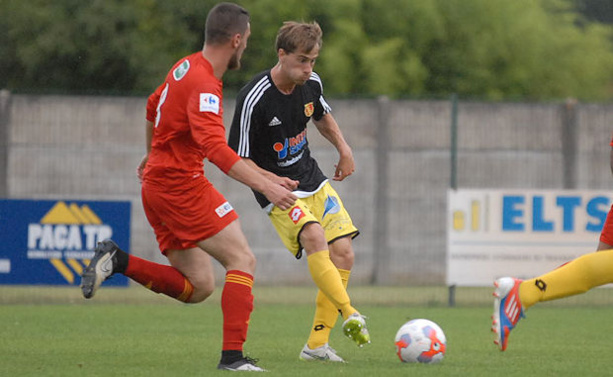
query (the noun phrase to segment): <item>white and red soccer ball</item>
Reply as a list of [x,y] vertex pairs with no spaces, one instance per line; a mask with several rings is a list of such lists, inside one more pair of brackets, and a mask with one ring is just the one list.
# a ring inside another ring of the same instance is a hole
[[414,319],[401,326],[396,335],[395,339],[396,353],[402,362],[411,363],[438,363],[443,359],[446,351],[446,338],[442,329],[435,323],[426,319]]

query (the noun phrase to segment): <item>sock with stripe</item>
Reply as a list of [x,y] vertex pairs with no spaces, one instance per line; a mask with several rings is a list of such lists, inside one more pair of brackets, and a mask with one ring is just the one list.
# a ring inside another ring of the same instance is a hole
[[[118,270],[121,273],[151,290],[157,293],[161,293],[183,302],[188,302],[193,292],[193,287],[191,283],[180,271],[173,267],[152,262],[130,255],[123,253],[128,257],[127,264],[124,271]],[[118,258],[123,257],[119,253]]]
[[[314,349],[322,346],[328,343],[331,331],[331,330],[335,325],[339,315],[337,308],[334,305],[325,295],[321,290],[318,290],[316,301],[316,309],[313,322],[313,325],[307,344],[310,349]],[[351,270],[338,269],[344,288],[347,288]]]
[[607,250],[590,253],[582,256],[548,273],[533,279],[527,280],[522,282],[519,287],[519,297],[525,310],[538,302],[553,300],[583,293],[595,287],[609,283],[613,283],[613,250]]
[[[237,270],[231,270],[226,273],[225,285],[222,292],[221,301],[223,316],[223,340],[222,351],[240,351],[242,356],[243,345],[246,340],[250,316],[253,309],[253,297],[252,292],[253,280],[253,276],[245,272]],[[224,360],[222,355],[222,363],[228,363],[228,360]],[[226,352],[227,355],[232,353]]]
[[329,254],[329,250],[323,250],[312,254],[307,257],[308,267],[313,280],[317,286],[340,312],[344,319],[346,319],[357,310],[351,306],[349,297],[343,284],[340,273],[331,260]]

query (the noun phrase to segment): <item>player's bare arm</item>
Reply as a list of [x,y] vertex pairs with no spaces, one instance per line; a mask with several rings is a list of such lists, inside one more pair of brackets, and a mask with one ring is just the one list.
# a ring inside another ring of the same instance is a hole
[[293,193],[286,188],[270,180],[259,172],[253,169],[243,160],[240,160],[234,164],[227,174],[232,178],[240,182],[261,193],[272,203],[283,210],[289,209],[295,202],[297,198]]
[[355,171],[355,162],[351,148],[345,140],[338,124],[331,114],[326,114],[318,121],[313,119],[313,121],[321,135],[331,142],[337,150],[339,154],[339,160],[335,167],[335,172],[333,178],[336,181],[341,181],[350,175]]
[[299,181],[290,179],[291,178],[279,176],[267,170],[263,169],[257,165],[254,161],[248,158],[242,158],[248,165],[271,181],[280,185],[291,191],[296,190],[299,184]]
[[153,128],[154,124],[150,121],[146,121],[146,147],[147,153],[142,157],[141,161],[137,167],[137,175],[140,181],[142,181],[145,167],[148,160],[148,157],[151,150],[151,144],[153,133]]

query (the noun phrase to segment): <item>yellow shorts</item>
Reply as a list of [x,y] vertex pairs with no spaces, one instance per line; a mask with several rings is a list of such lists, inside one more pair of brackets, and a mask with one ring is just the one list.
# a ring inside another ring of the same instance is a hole
[[354,225],[340,198],[336,192],[327,181],[320,190],[311,196],[298,199],[290,209],[284,211],[275,206],[270,210],[269,216],[282,241],[288,250],[298,259],[302,257],[302,246],[299,241],[299,235],[305,225],[313,222],[320,223],[324,230],[326,239],[329,244],[340,238],[348,236],[355,237],[360,233]]

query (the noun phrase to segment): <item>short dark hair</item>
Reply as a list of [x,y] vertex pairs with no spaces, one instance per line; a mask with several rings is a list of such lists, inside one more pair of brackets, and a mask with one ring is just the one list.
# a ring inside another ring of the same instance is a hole
[[275,44],[275,51],[282,49],[288,53],[292,53],[298,50],[306,52],[311,52],[316,45],[321,48],[322,44],[322,37],[323,33],[318,23],[314,21],[310,23],[306,23],[291,21],[286,21],[278,32]]
[[216,45],[225,43],[231,39],[236,34],[244,34],[247,29],[250,18],[248,11],[239,5],[232,3],[223,2],[218,4],[211,9],[207,16],[205,28],[205,44]]

